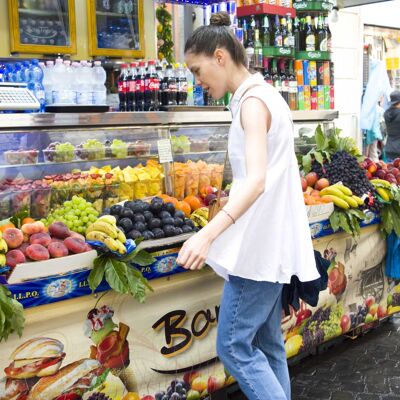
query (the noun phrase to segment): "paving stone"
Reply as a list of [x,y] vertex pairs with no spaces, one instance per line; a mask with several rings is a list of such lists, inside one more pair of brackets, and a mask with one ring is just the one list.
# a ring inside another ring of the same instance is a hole
[[351,391],[354,393],[361,393],[365,392],[365,387],[366,385],[362,382],[355,382],[357,383],[351,382],[341,382],[341,389],[345,391]]
[[303,396],[308,396],[308,398],[312,399],[325,400],[329,400],[331,396],[331,392],[322,388],[316,387],[314,388],[308,388]]
[[354,400],[354,396],[352,392],[338,391],[334,391],[331,393],[331,397],[330,400]]
[[380,400],[381,398],[381,396],[377,394],[369,394],[364,393],[360,394],[356,394],[358,395],[354,398],[357,400]]
[[371,384],[367,383],[366,388],[366,392],[370,393],[389,394],[391,391],[389,384],[381,383],[375,384]]

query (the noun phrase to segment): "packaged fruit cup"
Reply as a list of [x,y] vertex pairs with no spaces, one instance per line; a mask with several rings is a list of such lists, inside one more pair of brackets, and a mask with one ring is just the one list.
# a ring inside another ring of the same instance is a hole
[[90,139],[83,143],[79,144],[76,148],[76,157],[81,160],[86,160],[90,161],[93,160],[106,159],[106,148],[104,144],[99,141],[95,139]]
[[208,140],[191,140],[191,146],[190,148],[191,152],[205,152],[209,151],[209,144]]
[[104,187],[104,182],[93,182],[87,184],[84,197],[86,201],[90,202],[97,211],[101,213],[104,207],[103,195]]
[[163,188],[162,186],[163,180],[159,178],[153,178],[148,181],[148,191],[147,189],[148,196],[156,196],[163,192]]
[[186,178],[186,174],[183,170],[179,170],[174,172],[174,197],[175,197],[179,200],[183,200],[185,196]]
[[103,194],[104,204],[104,208],[109,208],[120,201],[119,190],[120,185],[118,182],[110,184],[105,184]]
[[118,139],[114,139],[112,143],[109,145],[108,150],[109,150],[106,155],[111,157],[120,159],[125,158],[128,156],[128,143]]
[[31,216],[36,219],[43,218],[47,218],[50,212],[51,192],[51,187],[43,183],[38,185],[32,188],[31,197]]
[[138,180],[135,182],[134,183],[134,199],[141,199],[148,196],[148,187],[149,179],[144,179],[146,180]]
[[69,199],[70,199],[74,196],[85,197],[85,194],[87,186],[87,182],[84,178],[84,177],[79,174],[74,174],[71,179],[70,179],[68,184],[69,188]]
[[191,168],[189,168],[186,176],[185,187],[185,197],[188,196],[194,195],[195,197],[198,193],[199,185],[199,181],[200,175],[198,171]]
[[31,188],[23,188],[19,189],[15,188],[12,193],[11,198],[11,204],[10,211],[11,215],[15,215],[16,214],[23,210],[27,210],[30,215],[31,195]]
[[5,151],[4,154],[5,159],[7,163],[11,165],[28,164],[36,164],[38,161],[38,157],[39,151],[35,149],[31,149],[33,150],[18,150],[12,151],[14,150]]
[[11,194],[11,190],[6,188],[7,189],[0,189],[0,220],[2,220],[11,217],[10,210]]
[[151,143],[147,143],[141,140],[139,140],[133,143],[128,143],[128,156],[132,157],[132,156],[136,157],[145,156],[149,156],[150,154],[151,147]]
[[69,162],[74,160],[75,158],[75,149],[69,150],[44,149],[43,151],[44,161],[48,163],[52,163]]
[[199,171],[199,185],[198,189],[200,194],[204,193],[203,192],[202,189],[211,185],[211,171],[208,165],[204,163],[203,164],[205,165],[201,165],[201,167]]
[[223,179],[224,166],[220,164],[212,164],[210,165],[211,173],[211,186],[218,188],[221,188]]
[[68,186],[65,185],[63,186],[55,184],[51,184],[50,208],[53,209],[57,207],[62,205],[65,201],[69,200],[70,196],[69,197],[70,192]]

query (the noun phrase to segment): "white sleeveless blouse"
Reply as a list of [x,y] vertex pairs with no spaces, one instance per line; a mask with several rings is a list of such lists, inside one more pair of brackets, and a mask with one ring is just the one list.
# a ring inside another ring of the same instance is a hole
[[267,105],[272,117],[271,125],[267,135],[267,157],[265,191],[245,213],[216,239],[211,246],[206,262],[221,276],[227,280],[229,275],[260,281],[289,283],[292,275],[297,275],[300,281],[310,281],[320,277],[316,268],[310,231],[300,183],[298,166],[294,150],[293,126],[290,109],[283,98],[274,87],[266,83],[260,74],[255,74],[242,83],[233,96],[231,102],[232,122],[229,133],[228,146],[228,154],[232,169],[233,181],[230,193],[232,197],[241,190],[241,184],[246,179],[245,136],[240,119],[240,110],[242,102],[248,97],[257,97]]

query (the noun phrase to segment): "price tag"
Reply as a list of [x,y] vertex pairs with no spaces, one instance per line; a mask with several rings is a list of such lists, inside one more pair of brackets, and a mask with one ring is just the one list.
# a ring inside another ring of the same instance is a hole
[[158,148],[159,160],[160,163],[165,163],[172,162],[173,160],[172,152],[171,143],[169,139],[160,139],[162,140],[158,140],[157,144]]

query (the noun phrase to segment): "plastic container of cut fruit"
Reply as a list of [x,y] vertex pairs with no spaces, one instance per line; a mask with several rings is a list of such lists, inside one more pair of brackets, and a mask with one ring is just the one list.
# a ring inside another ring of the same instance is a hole
[[93,206],[100,214],[103,210],[104,206],[103,193],[104,189],[104,185],[97,184],[95,185],[88,185],[85,192],[84,196],[85,200],[91,203],[92,203]]
[[194,195],[194,196],[198,195],[199,181],[199,179],[200,175],[198,171],[191,171],[189,170],[186,176],[185,185],[185,197],[188,196]]
[[39,151],[34,149],[30,150],[20,150],[12,151],[14,150],[5,151],[4,154],[5,159],[8,164],[13,165],[19,165],[36,164],[38,161],[38,157]]
[[148,181],[148,191],[147,189],[148,196],[156,196],[164,191],[162,186],[163,180],[159,178],[153,178]]
[[148,185],[150,180],[149,179],[145,179],[143,180],[138,180],[134,182],[134,199],[142,199],[148,196]]
[[103,192],[104,208],[109,208],[113,205],[118,203],[120,200],[119,192],[120,184],[118,183],[114,183],[112,184],[105,184]]
[[183,200],[185,196],[186,178],[186,173],[182,172],[176,172],[174,175],[174,191],[175,197],[179,200]]
[[128,146],[128,156],[132,156],[139,157],[148,156],[150,155],[151,147],[151,143],[140,142],[136,142],[134,143],[129,143]]
[[11,195],[11,200],[10,211],[11,215],[14,215],[25,209],[27,210],[30,215],[31,197],[31,190],[30,188],[28,189],[14,189]]
[[10,209],[12,193],[10,189],[6,189],[1,191],[0,192],[0,220],[2,220],[10,217],[11,216]]
[[51,191],[51,187],[41,187],[33,188],[31,194],[31,204],[30,208],[32,213],[30,213],[32,217],[37,219],[42,218],[47,218],[50,212]]
[[209,151],[209,144],[207,140],[192,140],[191,143],[190,148],[191,152],[205,152]]
[[103,149],[99,148],[76,148],[76,149],[75,153],[78,160],[87,161],[106,159],[106,148],[104,147]]
[[51,163],[70,162],[74,160],[75,160],[75,149],[71,150],[65,150],[67,151],[62,150],[50,149],[44,149],[43,152],[44,161],[47,163]]

